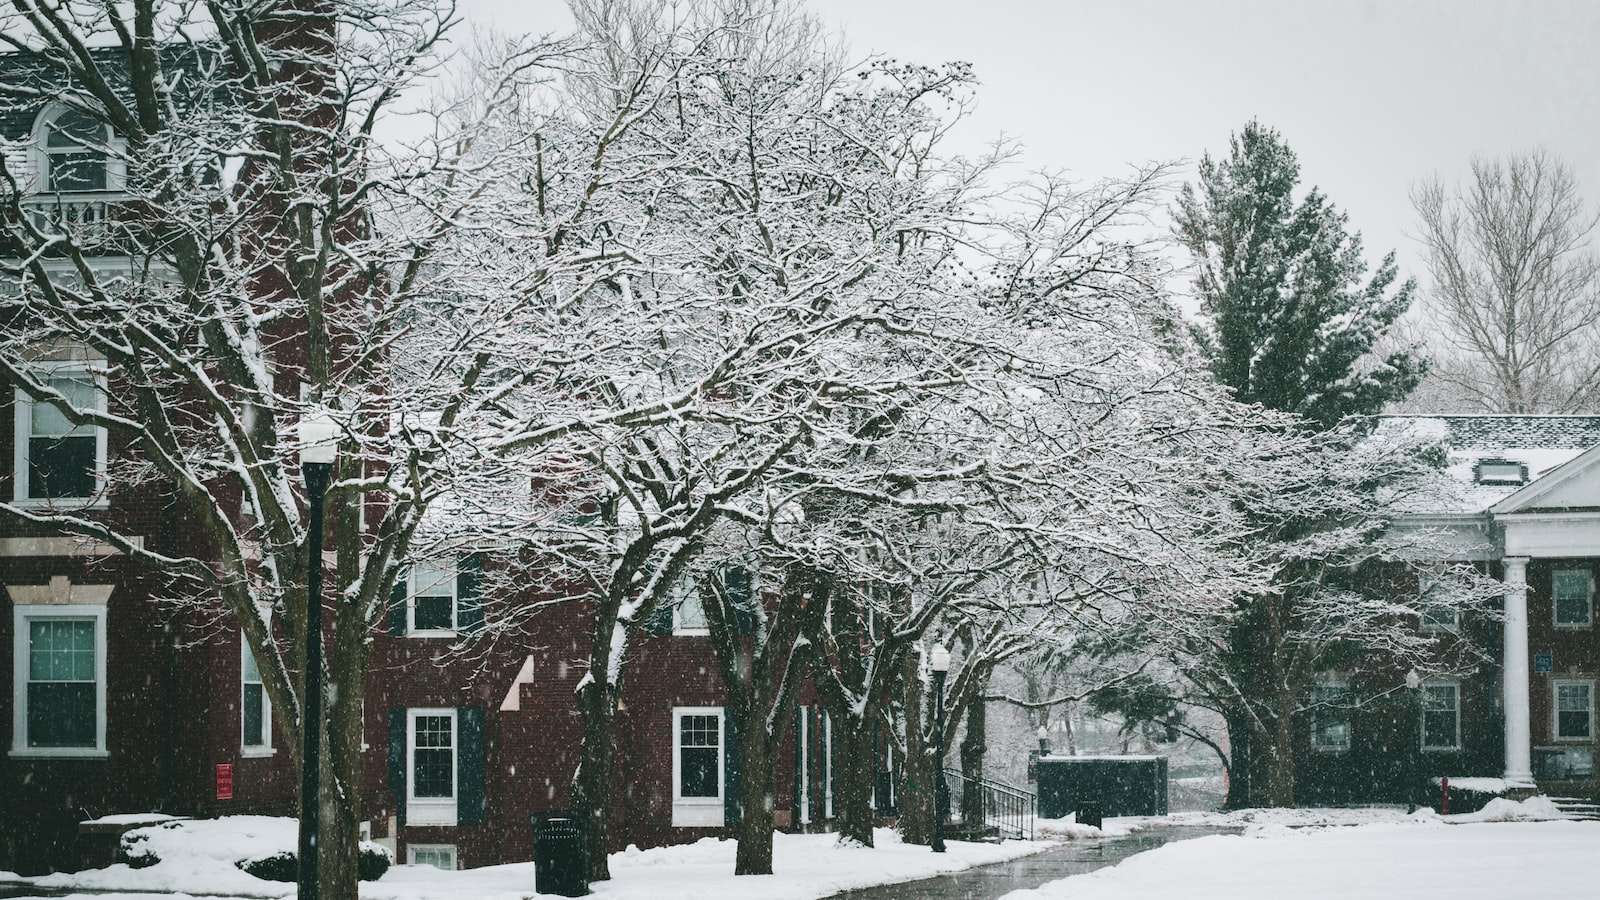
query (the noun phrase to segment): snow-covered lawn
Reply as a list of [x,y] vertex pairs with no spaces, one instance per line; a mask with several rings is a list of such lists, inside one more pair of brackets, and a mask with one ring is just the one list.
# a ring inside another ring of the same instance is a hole
[[[1028,855],[1056,846],[1049,841],[1008,841],[998,845],[950,842],[946,854],[934,854],[925,846],[902,844],[893,830],[879,829],[875,834],[876,848],[840,847],[834,835],[775,835],[773,876],[734,877],[734,841],[705,839],[695,844],[612,854],[612,881],[593,885],[595,896],[623,900],[812,900],[848,889],[911,880]],[[177,827],[147,829],[144,841],[162,860],[159,864],[134,870],[123,863],[104,869],[26,879],[38,887],[59,890],[115,891],[117,900],[130,900],[138,894],[203,894],[258,898],[283,898],[295,894],[295,884],[259,880],[235,868],[233,859],[264,856],[295,845],[295,821],[262,817],[233,817],[221,820],[178,823]],[[392,866],[380,881],[361,883],[363,900],[521,900],[535,894],[535,869],[531,862],[448,872],[422,866]]]
[[1011,892],[1003,900],[1283,900],[1371,900],[1375,898],[1448,897],[1452,900],[1511,900],[1515,898],[1593,896],[1600,881],[1600,823],[1569,821],[1475,822],[1471,819],[1540,814],[1504,800],[1505,807],[1447,821],[1428,812],[1402,821],[1379,822],[1350,827],[1291,827],[1260,810],[1255,824],[1242,835],[1216,835],[1174,843],[1127,859],[1114,867],[1054,882],[1039,889]]

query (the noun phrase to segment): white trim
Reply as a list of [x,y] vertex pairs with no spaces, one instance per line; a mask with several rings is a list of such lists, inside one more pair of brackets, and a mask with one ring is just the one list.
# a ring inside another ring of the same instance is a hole
[[[415,624],[416,602],[418,595],[416,576],[417,567],[415,563],[408,568],[406,576],[406,636],[417,638],[454,638],[458,635],[460,606],[459,583],[461,572],[459,560],[453,557],[443,562],[423,561],[438,572],[448,571],[452,574],[444,583],[449,587],[451,627],[447,629],[418,629]],[[439,594],[429,593],[423,596],[442,596]]]
[[[1551,735],[1554,741],[1560,743],[1593,743],[1595,735],[1595,683],[1593,679],[1572,678],[1552,679],[1551,695],[1552,707]],[[1588,699],[1588,733],[1580,736],[1564,736],[1560,734],[1560,689],[1564,686],[1581,686],[1587,689]]]
[[[1421,750],[1453,752],[1462,750],[1461,737],[1461,693],[1459,681],[1451,679],[1430,679],[1423,682],[1419,689],[1421,693],[1418,699],[1419,713],[1423,719],[1419,723]],[[1427,691],[1429,687],[1436,688],[1447,687],[1452,689],[1454,725],[1453,744],[1428,744],[1427,716],[1429,711],[1427,703]]]
[[[29,496],[29,445],[32,434],[32,416],[35,400],[19,386],[14,388],[13,457],[13,504],[25,508],[62,508],[66,509],[105,508],[110,504],[106,495],[107,479],[107,429],[91,424],[95,441],[94,493],[85,497],[39,498]],[[30,363],[28,367],[35,377],[48,378],[60,375],[86,374],[90,376],[95,390],[96,410],[103,413],[106,408],[106,373],[104,367],[89,360],[43,361]]]
[[[458,824],[459,777],[460,763],[459,717],[456,708],[406,708],[406,809],[408,826],[434,825],[453,826]],[[448,717],[451,724],[451,795],[447,797],[420,797],[415,796],[416,780],[415,752],[416,720],[419,716]]]
[[[107,611],[104,605],[21,605],[13,607],[13,746],[10,755],[14,757],[102,758],[108,756],[106,728],[107,694],[106,671],[106,631]],[[96,705],[96,738],[94,746],[72,747],[33,747],[28,745],[27,724],[27,695],[30,633],[29,622],[35,619],[90,619],[94,624]]]
[[[672,720],[672,826],[677,827],[723,827],[726,819],[724,796],[726,789],[725,755],[726,751],[727,720],[723,707],[673,707]],[[717,792],[714,797],[701,797],[685,798],[680,795],[682,787],[682,722],[686,716],[716,716],[718,741],[716,749]]]
[[[1586,630],[1591,628],[1593,624],[1594,590],[1594,579],[1592,569],[1583,569],[1567,568],[1552,570],[1550,587],[1551,619],[1552,627],[1559,630]],[[1559,621],[1557,616],[1559,607],[1557,593],[1558,577],[1566,574],[1577,574],[1583,576],[1586,584],[1584,617],[1582,621],[1564,622]]]
[[438,865],[434,867],[452,871],[459,868],[457,846],[452,844],[407,844],[407,865],[415,866],[420,865],[435,865],[431,863],[420,863],[417,859],[418,851],[428,853],[447,854],[449,863],[448,867]]

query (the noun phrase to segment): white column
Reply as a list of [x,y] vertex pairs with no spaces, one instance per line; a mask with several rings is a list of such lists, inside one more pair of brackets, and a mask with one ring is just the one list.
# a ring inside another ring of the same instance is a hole
[[1507,557],[1502,560],[1504,568],[1504,585],[1503,672],[1502,676],[1505,748],[1505,778],[1508,782],[1532,784],[1529,700],[1529,668],[1526,557]]

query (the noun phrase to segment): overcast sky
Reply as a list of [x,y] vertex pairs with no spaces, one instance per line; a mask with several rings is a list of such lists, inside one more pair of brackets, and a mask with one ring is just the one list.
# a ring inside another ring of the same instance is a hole
[[[1024,141],[1028,166],[1065,169],[1085,179],[1117,174],[1129,163],[1224,155],[1229,136],[1253,116],[1279,130],[1300,158],[1304,185],[1319,185],[1365,235],[1369,261],[1394,248],[1405,272],[1421,275],[1408,192],[1414,181],[1436,171],[1450,180],[1463,176],[1472,155],[1499,155],[1544,145],[1572,164],[1591,203],[1600,196],[1600,3],[1593,0],[1385,2],[1313,2],[1274,0],[809,0],[808,6],[846,38],[855,59],[877,54],[930,64],[950,60],[971,61],[982,84],[977,113],[961,139],[974,149],[1001,132]],[[461,0],[467,21],[513,31],[562,31],[569,22],[563,0]]]

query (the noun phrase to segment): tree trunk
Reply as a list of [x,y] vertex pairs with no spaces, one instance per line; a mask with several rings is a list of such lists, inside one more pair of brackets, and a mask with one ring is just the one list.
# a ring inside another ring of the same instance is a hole
[[977,695],[967,710],[964,735],[959,747],[960,760],[964,781],[961,802],[963,822],[969,826],[984,824],[983,793],[981,783],[984,773],[984,759],[987,750],[986,739],[986,715],[987,703],[982,699],[987,687],[987,678],[976,686]]
[[1252,775],[1254,767],[1253,738],[1254,731],[1247,714],[1233,713],[1223,713],[1228,735],[1230,759],[1228,788],[1225,805],[1229,809],[1243,809],[1252,806],[1253,792]]
[[610,880],[608,860],[608,831],[611,796],[611,777],[615,754],[614,734],[616,706],[614,692],[597,676],[579,692],[578,701],[584,724],[579,766],[574,778],[572,797],[572,811],[584,825],[588,858],[589,881]]
[[874,719],[848,721],[846,728],[836,728],[834,733],[836,776],[835,810],[838,830],[841,841],[853,842],[868,847],[874,846],[872,798],[874,785],[873,740],[872,728],[867,724]]
[[933,751],[926,737],[924,711],[926,696],[917,657],[909,655],[901,662],[902,674],[905,739],[905,753],[900,766],[900,785],[898,793],[898,826],[903,842],[910,844],[931,845],[934,811],[933,791],[935,764],[932,755]]
[[772,875],[775,770],[773,760],[773,748],[761,733],[744,732],[740,744],[741,774],[741,805],[740,818],[736,832],[737,840],[735,875]]

